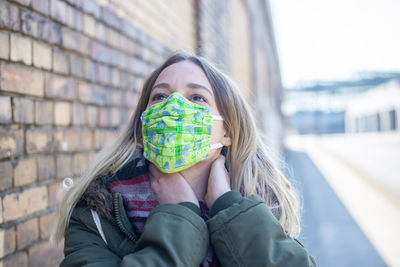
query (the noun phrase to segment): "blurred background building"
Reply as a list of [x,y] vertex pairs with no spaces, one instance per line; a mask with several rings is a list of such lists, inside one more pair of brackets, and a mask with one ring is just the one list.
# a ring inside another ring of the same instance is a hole
[[[291,88],[287,88],[283,91],[285,97],[282,106],[288,130],[294,133],[303,134],[326,134],[350,132],[385,131],[397,129],[398,99],[398,82],[400,78],[400,73],[386,73],[382,72],[374,73],[360,73],[356,78],[342,81],[327,81],[311,82]],[[379,128],[380,124],[381,116],[384,124],[383,128]]]
[[284,98],[282,104],[285,129],[285,159],[288,165],[285,172],[299,191],[303,201],[302,218],[302,230],[299,238],[320,266],[400,266],[400,255],[396,243],[400,236],[400,140],[399,115],[400,41],[398,33],[400,2],[393,0],[340,0],[330,1],[308,0],[299,1],[287,0],[270,0],[281,67]]
[[169,1],[153,0],[118,1],[114,0],[0,0],[0,219],[0,266],[55,266],[62,257],[62,246],[53,246],[48,240],[56,214],[61,182],[64,178],[78,176],[98,150],[109,143],[121,127],[125,125],[136,105],[144,80],[173,50],[183,49],[195,52],[211,60],[236,80],[257,116],[259,126],[264,130],[270,147],[279,154],[282,150],[282,130],[280,106],[283,94],[278,60],[268,1],[260,0],[173,0]]

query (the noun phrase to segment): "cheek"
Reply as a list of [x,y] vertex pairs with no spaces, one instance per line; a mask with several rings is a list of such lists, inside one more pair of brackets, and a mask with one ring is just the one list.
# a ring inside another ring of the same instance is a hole
[[224,136],[224,132],[223,121],[213,121],[212,127],[211,142],[211,143],[215,144],[214,143],[220,142],[220,141]]

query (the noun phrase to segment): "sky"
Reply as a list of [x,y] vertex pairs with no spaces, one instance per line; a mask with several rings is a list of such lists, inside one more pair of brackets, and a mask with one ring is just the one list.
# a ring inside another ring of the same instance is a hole
[[357,73],[367,71],[400,71],[400,0],[270,0],[271,9],[281,69],[283,85],[287,87],[291,87],[312,81],[340,80],[357,77]]

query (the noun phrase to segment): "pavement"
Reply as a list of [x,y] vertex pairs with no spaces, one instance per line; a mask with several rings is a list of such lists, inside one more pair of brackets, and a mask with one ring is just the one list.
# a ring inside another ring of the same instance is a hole
[[391,135],[374,137],[370,135],[361,135],[289,136],[285,141],[287,149],[285,154],[288,165],[286,173],[301,193],[303,197],[302,230],[299,238],[316,260],[319,266],[400,266],[400,251],[397,241],[400,237],[400,209],[397,186],[400,180],[397,176],[400,172],[400,164],[396,163],[400,158],[393,156],[400,152],[400,143],[397,135]]

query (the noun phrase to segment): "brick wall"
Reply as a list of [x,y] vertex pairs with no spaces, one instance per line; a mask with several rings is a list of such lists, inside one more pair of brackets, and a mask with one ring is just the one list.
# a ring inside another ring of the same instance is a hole
[[97,152],[109,143],[127,121],[135,106],[145,77],[173,50],[180,49],[196,51],[210,59],[229,72],[248,92],[254,92],[252,71],[255,67],[250,47],[252,42],[249,27],[253,27],[246,1],[174,0],[169,1],[153,0],[134,0],[128,1],[99,0],[0,0],[0,266],[54,266],[62,259],[62,244],[58,247],[52,244],[48,240],[56,214],[62,180],[67,177],[77,177]]
[[252,55],[250,46],[251,42],[250,27],[251,29],[250,15],[248,12],[248,7],[244,1],[232,1],[230,7],[230,20],[228,24],[229,26],[229,52],[228,59],[231,75],[236,80],[243,92],[243,93],[247,99],[252,99],[253,90],[252,75],[253,68],[252,67]]

